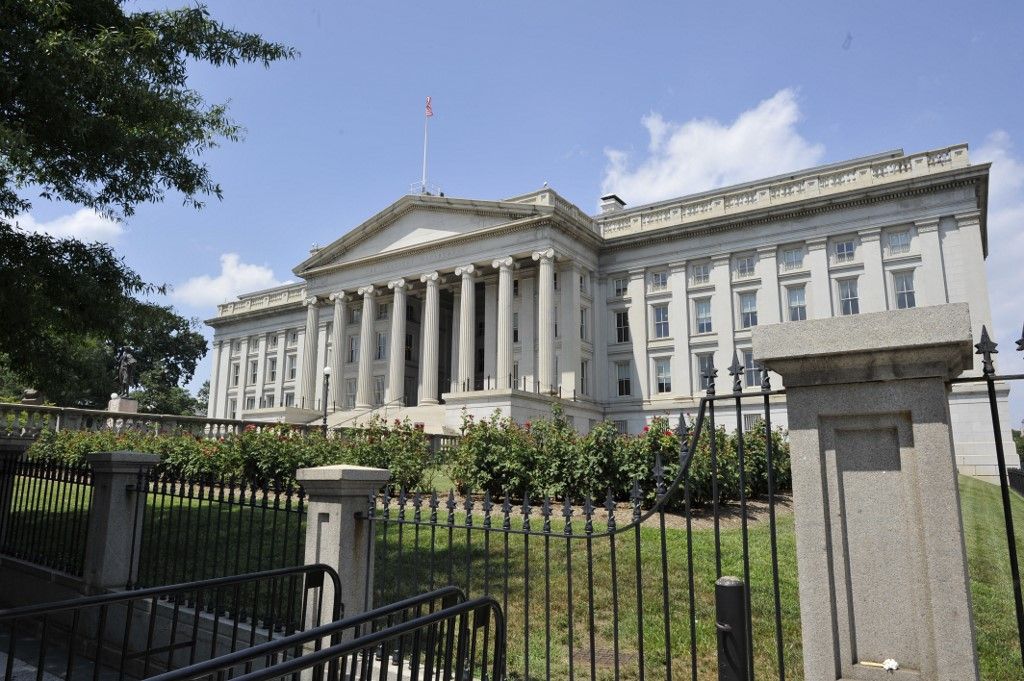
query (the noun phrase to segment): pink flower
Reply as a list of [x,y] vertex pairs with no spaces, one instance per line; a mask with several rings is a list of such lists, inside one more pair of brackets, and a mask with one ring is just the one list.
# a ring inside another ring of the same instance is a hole
[[646,425],[643,428],[643,432],[645,433],[649,432],[650,428],[650,426]]

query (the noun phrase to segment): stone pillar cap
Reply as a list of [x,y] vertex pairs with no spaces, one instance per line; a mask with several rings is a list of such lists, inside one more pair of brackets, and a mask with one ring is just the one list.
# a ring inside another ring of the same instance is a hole
[[754,358],[765,366],[781,374],[787,386],[932,376],[953,377],[973,366],[973,338],[968,306],[965,302],[946,305],[880,312],[755,327],[752,332]]
[[302,468],[296,470],[296,479],[305,486],[308,482],[319,483],[342,482],[362,482],[380,484],[386,483],[390,478],[390,470],[384,469],[344,464]]
[[135,472],[141,467],[150,468],[160,462],[160,456],[156,454],[128,451],[116,451],[114,452],[97,452],[86,454],[86,460],[95,472],[108,472],[112,473],[125,472]]

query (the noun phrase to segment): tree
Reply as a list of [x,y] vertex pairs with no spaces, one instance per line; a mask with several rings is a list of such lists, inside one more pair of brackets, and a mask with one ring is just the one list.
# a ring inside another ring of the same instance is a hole
[[118,345],[136,342],[150,356],[138,375],[159,376],[158,386],[175,386],[195,369],[198,333],[168,308],[140,301],[135,297],[164,290],[146,283],[106,246],[27,233],[17,228],[12,219],[32,206],[26,194],[34,190],[42,198],[74,202],[114,218],[130,215],[140,202],[162,201],[168,191],[181,193],[186,204],[201,208],[204,197],[222,195],[199,156],[222,139],[237,140],[242,132],[222,104],[209,104],[187,84],[187,63],[191,61],[233,66],[243,62],[268,64],[297,54],[291,48],[221,25],[203,5],[173,10],[126,12],[122,0],[89,0],[34,2],[0,1],[0,225],[0,353],[7,355],[7,368],[54,399],[93,404],[110,383],[107,361]]

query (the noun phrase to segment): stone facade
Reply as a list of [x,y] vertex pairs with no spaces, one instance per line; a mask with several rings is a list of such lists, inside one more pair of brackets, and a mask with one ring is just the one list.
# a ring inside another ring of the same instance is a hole
[[[324,366],[332,367],[328,399],[329,425],[354,425],[371,413],[421,422],[431,432],[457,431],[464,410],[481,417],[497,409],[521,421],[544,416],[557,400],[582,432],[600,420],[613,420],[624,432],[638,432],[654,416],[694,412],[704,388],[701,370],[713,364],[723,376],[735,353],[752,370],[751,328],[759,325],[959,302],[968,302],[975,338],[991,319],[985,271],[988,164],[970,164],[966,144],[912,155],[890,152],[630,209],[615,196],[604,197],[601,213],[593,217],[548,188],[496,202],[420,194],[405,196],[294,267],[299,283],[249,294],[222,305],[209,324],[215,329],[209,416],[312,422],[320,417]],[[959,384],[949,397],[960,470],[983,477],[994,476],[992,439],[983,389]],[[754,370],[744,380],[751,391],[760,387]],[[777,423],[786,424],[785,404],[779,401]]]

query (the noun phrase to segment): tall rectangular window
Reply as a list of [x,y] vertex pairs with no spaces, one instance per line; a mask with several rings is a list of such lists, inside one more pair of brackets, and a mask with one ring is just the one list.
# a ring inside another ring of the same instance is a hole
[[405,335],[404,356],[406,361],[413,361],[413,334],[408,333]]
[[760,387],[760,371],[754,363],[752,350],[744,350],[742,353],[743,357],[744,375],[744,383],[746,387]]
[[789,321],[799,321],[806,320],[806,293],[805,286],[792,286],[787,288],[787,295],[788,317]]
[[803,250],[800,248],[790,248],[783,251],[782,255],[783,269],[787,271],[792,270],[801,269],[803,266]]
[[294,330],[288,332],[288,345],[296,345],[298,337],[298,332]]
[[710,298],[702,298],[694,301],[695,313],[695,327],[698,334],[712,333],[711,302]]
[[286,360],[287,366],[287,380],[295,380],[297,373],[297,355],[289,355]]
[[232,364],[232,386],[238,386],[240,381],[240,364],[236,362]]
[[233,420],[237,418],[237,402],[235,398],[230,398],[228,404],[228,418]]
[[374,376],[374,390],[373,397],[374,405],[381,405],[384,403],[385,395],[385,376]]
[[616,362],[617,392],[618,396],[627,396],[631,395],[631,371],[630,362],[625,361],[621,362]]
[[710,382],[708,375],[713,369],[713,353],[701,353],[696,356],[697,360],[697,373],[699,381],[700,390],[707,390]]
[[670,334],[668,305],[656,305],[653,307],[654,319],[654,334],[655,338],[668,338]]
[[615,313],[616,327],[616,338],[618,343],[630,342],[630,333],[628,315],[628,311],[618,311]]
[[894,273],[894,287],[896,295],[897,309],[905,309],[914,308],[916,304],[914,286],[914,276],[913,271],[906,271]]
[[290,407],[294,406],[294,392],[286,392],[283,397],[283,406]]
[[741,278],[747,278],[755,276],[755,256],[751,255],[737,257],[735,267],[736,277]]
[[557,339],[560,336],[559,331],[559,311],[556,305],[554,308],[554,320],[553,327],[554,335]]
[[655,363],[656,392],[660,394],[672,392],[671,377],[671,362],[670,358],[656,358]]
[[275,408],[275,397],[273,393],[265,393],[262,398],[261,408]]
[[277,368],[277,357],[268,358],[267,367],[267,382],[273,382],[276,380]]
[[910,249],[911,236],[909,230],[899,230],[901,231],[889,232],[888,237],[889,255],[897,255],[907,253]]
[[350,363],[358,362],[359,358],[359,341],[360,339],[358,335],[353,335],[348,337],[348,346],[347,361]]
[[245,403],[245,410],[254,410],[256,405],[256,400],[254,395],[249,395],[245,397],[244,405]]
[[846,240],[840,241],[835,244],[835,261],[838,263],[851,262],[854,260],[856,247],[854,239],[848,239]]
[[620,277],[613,280],[613,293],[614,297],[622,297],[627,295],[629,278]]
[[707,284],[710,280],[710,264],[706,262],[702,263],[698,263],[690,266],[690,280],[693,285]]
[[580,340],[587,340],[588,338],[587,321],[589,313],[589,308],[583,307],[580,311]]
[[513,279],[513,297],[519,297],[520,291],[520,284],[519,279]]
[[664,270],[653,272],[650,276],[650,291],[662,291],[667,289],[668,285],[668,272]]
[[842,315],[853,315],[859,313],[859,304],[857,280],[855,279],[838,280],[838,285],[840,304],[840,311]]
[[750,328],[758,325],[756,292],[740,293],[740,328]]
[[249,364],[249,385],[253,385],[257,382],[258,376],[258,360],[251,360]]
[[347,408],[351,408],[355,405],[355,401],[357,390],[357,379],[347,379],[345,383],[345,405]]
[[579,381],[581,394],[585,396],[589,395],[589,360],[581,360],[580,371],[580,379]]
[[275,349],[278,344],[278,334],[271,334],[268,339],[268,349]]
[[386,320],[390,317],[391,304],[386,302],[382,302],[377,304],[376,311],[376,320]]
[[349,324],[357,324],[361,323],[362,317],[362,304],[357,304],[350,307]]
[[376,332],[376,341],[375,360],[383,360],[387,358],[387,354],[388,334],[385,332]]
[[519,317],[518,313],[512,313],[512,339],[513,343],[518,343],[520,339],[519,338]]

